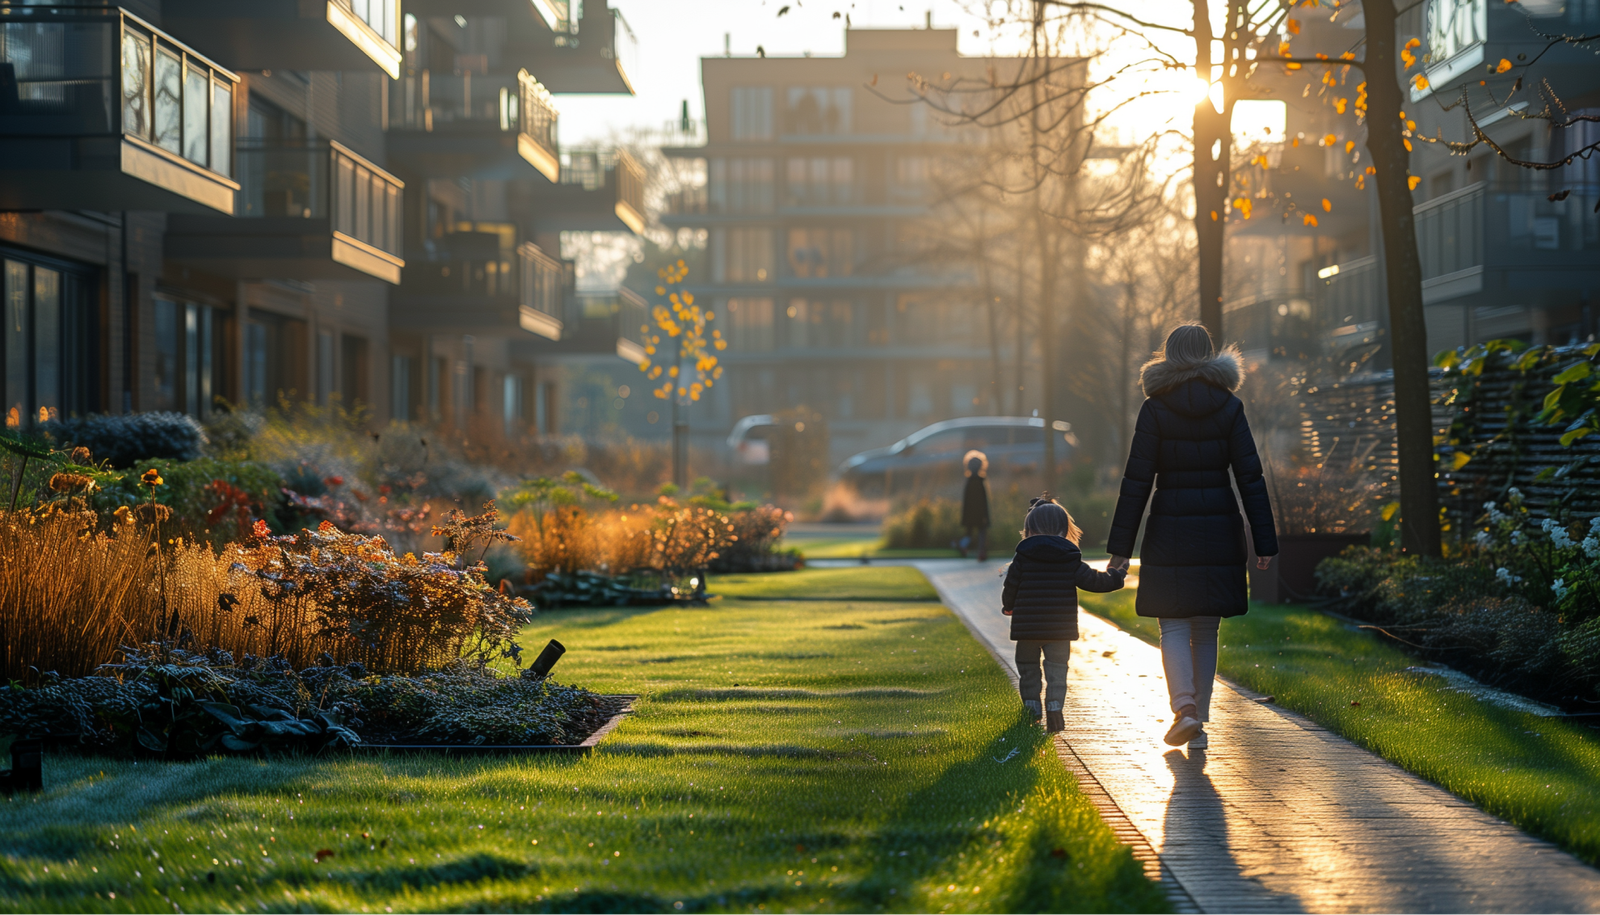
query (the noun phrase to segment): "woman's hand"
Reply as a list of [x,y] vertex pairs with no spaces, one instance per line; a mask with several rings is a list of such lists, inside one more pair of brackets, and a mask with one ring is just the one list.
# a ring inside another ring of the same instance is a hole
[[1117,570],[1128,571],[1131,567],[1131,560],[1127,557],[1117,556],[1113,555],[1110,559],[1108,566],[1108,570]]
[[1258,556],[1256,560],[1256,565],[1258,570],[1265,571],[1269,569],[1272,563],[1273,557],[1269,556]]

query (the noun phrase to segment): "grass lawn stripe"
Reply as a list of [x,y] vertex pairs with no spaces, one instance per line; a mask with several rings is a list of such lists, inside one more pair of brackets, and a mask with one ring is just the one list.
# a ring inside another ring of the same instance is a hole
[[[1545,717],[1500,706],[1454,689],[1442,676],[1413,669],[1422,663],[1371,633],[1307,608],[1252,603],[1249,614],[1222,622],[1218,672],[1249,689],[1274,696],[1275,701],[1532,834],[1548,839],[1589,864],[1600,865],[1600,733],[1572,719]],[[1082,608],[1104,617],[1150,643],[1159,644],[1158,621],[1135,615],[1133,588],[1107,595],[1082,595]]]
[[[49,754],[46,793],[0,804],[0,906],[9,910],[404,911],[782,911],[1160,911],[1166,902],[1080,793],[1040,732],[1020,721],[1009,680],[918,577],[881,567],[716,579],[712,590],[725,596],[708,608],[561,611],[545,614],[526,632],[526,645],[557,637],[570,647],[556,674],[602,691],[640,693],[636,713],[588,757],[213,759],[190,763],[122,762]],[[903,602],[780,599],[819,591],[846,598],[853,588],[865,597],[901,587]]]

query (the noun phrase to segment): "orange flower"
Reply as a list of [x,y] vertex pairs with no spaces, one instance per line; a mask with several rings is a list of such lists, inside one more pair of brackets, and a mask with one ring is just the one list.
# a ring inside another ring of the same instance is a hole
[[152,487],[164,485],[164,480],[161,476],[159,470],[155,468],[150,468],[141,475],[141,483]]

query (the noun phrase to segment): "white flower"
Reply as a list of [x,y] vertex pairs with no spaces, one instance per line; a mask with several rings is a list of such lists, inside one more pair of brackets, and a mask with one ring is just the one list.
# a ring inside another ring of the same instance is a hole
[[1550,538],[1554,546],[1558,549],[1571,549],[1576,545],[1569,535],[1565,527],[1553,519],[1546,518],[1542,523],[1542,528]]
[[1481,548],[1487,549],[1493,544],[1493,536],[1489,531],[1485,530],[1478,532],[1475,538],[1477,545]]
[[1582,541],[1581,547],[1587,557],[1594,559],[1600,559],[1600,535],[1592,533]]
[[1513,530],[1510,535],[1510,542],[1515,546],[1519,546],[1523,543],[1524,537],[1521,530]]
[[1508,586],[1519,583],[1523,580],[1521,576],[1517,576],[1511,573],[1509,569],[1503,567],[1496,569],[1496,579]]
[[1564,600],[1570,590],[1564,584],[1564,579],[1557,578],[1552,584],[1552,591],[1555,593],[1557,600]]
[[1494,513],[1497,509],[1496,503],[1492,501],[1485,501],[1483,504],[1483,509],[1487,512]]
[[1523,497],[1521,491],[1516,487],[1511,487],[1508,491],[1508,498],[1511,503],[1520,502]]

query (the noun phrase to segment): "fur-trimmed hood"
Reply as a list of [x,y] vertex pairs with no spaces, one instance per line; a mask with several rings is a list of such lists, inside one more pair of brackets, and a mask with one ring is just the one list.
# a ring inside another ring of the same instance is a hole
[[1242,355],[1235,345],[1230,344],[1212,357],[1199,362],[1180,362],[1158,357],[1146,363],[1140,370],[1140,384],[1146,396],[1151,397],[1171,390],[1188,381],[1197,379],[1229,393],[1236,391],[1243,382]]

